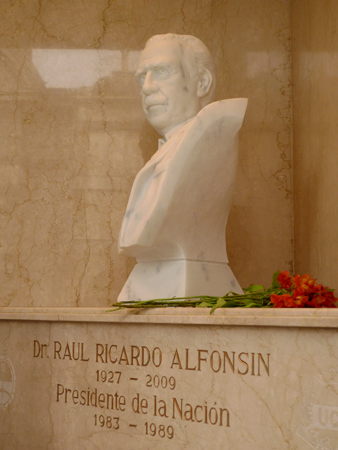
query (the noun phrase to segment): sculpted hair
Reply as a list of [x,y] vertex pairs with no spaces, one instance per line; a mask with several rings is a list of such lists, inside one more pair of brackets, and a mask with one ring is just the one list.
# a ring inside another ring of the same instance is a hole
[[209,70],[212,76],[212,83],[208,93],[200,100],[203,107],[215,100],[216,82],[216,70],[213,58],[209,50],[201,40],[193,36],[168,33],[169,34],[155,35],[146,42],[145,47],[146,47],[151,43],[171,39],[177,39],[182,44],[183,52],[187,62],[191,76],[198,76],[201,70],[205,68]]

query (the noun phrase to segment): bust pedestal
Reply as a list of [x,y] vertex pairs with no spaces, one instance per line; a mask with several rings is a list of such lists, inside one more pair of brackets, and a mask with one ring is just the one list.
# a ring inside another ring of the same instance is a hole
[[178,260],[173,260],[169,261],[141,261],[134,268],[123,288],[119,296],[119,301],[137,300],[193,296],[201,295],[222,296],[231,291],[237,292],[241,292],[241,289],[229,266],[227,264],[196,261]]

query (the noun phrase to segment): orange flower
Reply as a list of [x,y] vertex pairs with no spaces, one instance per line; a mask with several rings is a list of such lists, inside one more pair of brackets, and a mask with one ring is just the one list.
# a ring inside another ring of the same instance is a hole
[[295,307],[304,307],[308,301],[309,299],[310,298],[306,295],[304,295],[304,289],[302,288],[298,288],[293,291],[293,296],[292,296]]
[[[289,272],[285,270],[284,272],[277,271],[277,281],[279,282],[281,289],[273,284],[273,288],[277,293],[270,294],[270,301],[274,308],[336,308],[338,305],[338,298],[335,297],[332,290],[320,284],[316,284],[316,279],[307,274],[290,276]],[[274,274],[273,280],[275,280],[276,274]],[[288,291],[284,295],[283,292]]]
[[288,294],[276,295],[278,294],[273,294],[270,299],[271,301],[274,305],[273,307],[276,308],[283,308],[292,307],[293,305],[293,301],[292,297]]
[[303,289],[303,292],[310,293],[314,292],[315,285],[316,279],[312,278],[309,274],[306,274],[302,276],[298,275],[295,275],[292,279],[292,281],[295,286]]
[[309,306],[316,308],[326,307],[327,308],[335,308],[336,306],[335,304],[338,300],[335,296],[334,296],[332,291],[327,291],[328,288],[323,288],[323,291],[321,292],[317,295],[316,294],[312,296],[311,300],[309,302]]
[[277,278],[277,280],[280,284],[282,289],[290,289],[291,287],[291,278],[289,272],[286,270],[285,270],[279,274]]

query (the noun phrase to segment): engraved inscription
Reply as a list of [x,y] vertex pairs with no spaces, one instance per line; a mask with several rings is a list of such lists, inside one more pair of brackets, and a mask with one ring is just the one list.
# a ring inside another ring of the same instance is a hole
[[264,356],[260,353],[255,353],[239,352],[241,353],[222,351],[224,352],[215,351],[211,351],[203,349],[199,349],[193,352],[186,348],[185,350],[176,349],[173,356],[170,368],[177,368],[181,370],[200,371],[210,368],[215,373],[219,372],[224,373],[230,372],[245,375],[249,374],[253,376],[261,376],[263,369],[269,376],[269,362],[270,354],[268,353]]
[[153,375],[148,374],[146,377],[147,381],[145,386],[150,387],[158,388],[160,387],[164,389],[169,388],[167,389],[174,390],[176,386],[176,379],[172,376],[169,377],[165,376],[160,377],[157,375],[151,376]]
[[194,378],[203,372],[203,381],[209,384],[208,377],[227,378],[270,376],[270,353],[235,351],[228,349],[217,350],[210,348],[192,349],[188,347],[168,349],[143,345],[124,345],[117,343],[97,342],[90,346],[74,341],[69,342],[59,339],[49,343],[33,340],[32,353],[34,358],[40,361],[44,359],[54,360],[57,366],[74,363],[86,365],[86,373],[92,375],[86,379],[87,386],[83,386],[84,381],[75,381],[74,385],[60,379],[55,381],[55,400],[58,405],[74,408],[85,408],[93,412],[93,427],[124,433],[129,432],[142,433],[152,439],[176,439],[186,426],[211,427],[226,429],[233,425],[231,406],[226,404],[226,398],[198,398],[198,383],[193,401],[186,396],[185,382],[194,383]]

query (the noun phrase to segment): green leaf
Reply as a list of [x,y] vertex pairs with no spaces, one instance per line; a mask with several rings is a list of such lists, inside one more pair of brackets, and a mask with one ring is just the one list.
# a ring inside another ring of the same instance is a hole
[[225,305],[227,303],[225,299],[222,297],[218,298],[218,299],[216,303],[217,307],[221,307]]
[[265,290],[264,286],[260,285],[253,285],[253,284],[248,287],[249,288],[244,289],[244,291],[251,292],[253,292]]
[[237,301],[227,300],[225,305],[222,307],[240,307],[241,305],[242,304],[235,302]]
[[220,308],[226,305],[227,304],[226,300],[222,297],[219,297],[216,302],[212,307],[210,313],[211,314],[213,313],[215,309]]
[[207,308],[211,308],[213,305],[213,303],[208,302],[204,301],[202,302],[196,306],[198,307]]
[[251,298],[246,298],[248,299],[243,299],[243,303],[246,305],[259,303],[262,300],[260,299],[255,300]]
[[279,270],[277,271],[273,274],[272,281],[272,288],[281,288],[281,286],[279,282],[277,280],[278,277],[281,272]]

